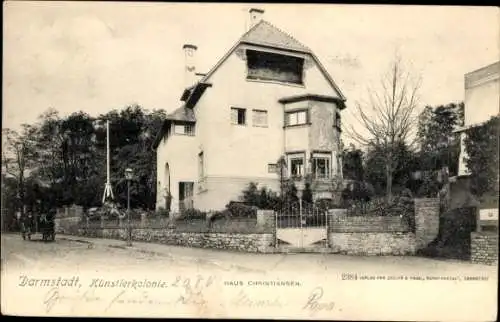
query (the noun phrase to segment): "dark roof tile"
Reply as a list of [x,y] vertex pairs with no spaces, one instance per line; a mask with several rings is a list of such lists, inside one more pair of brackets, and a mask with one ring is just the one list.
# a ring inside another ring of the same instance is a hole
[[270,23],[266,21],[262,20],[245,34],[239,41],[242,42],[260,45],[275,47],[290,50],[309,53],[312,51],[307,47],[288,34],[284,32]]
[[181,107],[177,109],[171,113],[167,115],[165,119],[171,121],[179,121],[192,122],[196,122],[195,114],[194,114],[193,110],[185,107],[186,106],[181,106]]

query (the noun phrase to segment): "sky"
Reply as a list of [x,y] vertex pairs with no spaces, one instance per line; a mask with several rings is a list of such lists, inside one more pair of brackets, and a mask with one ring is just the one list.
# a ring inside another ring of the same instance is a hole
[[500,30],[499,9],[495,7],[344,5],[320,4],[226,4],[102,2],[16,2],[4,2],[3,69],[3,127],[18,129],[21,124],[34,122],[38,115],[50,108],[55,108],[63,115],[82,110],[94,116],[137,103],[147,109],[163,109],[168,112],[180,106],[180,98],[184,80],[184,62],[183,43],[197,44],[196,63],[197,72],[207,72],[232,46],[246,30],[248,23],[248,9],[254,7],[265,9],[264,19],[287,32],[314,51],[347,98],[347,107],[343,112],[343,124],[355,123],[354,105],[366,96],[367,88],[384,74],[397,49],[413,73],[422,77],[419,105],[423,106],[462,101],[464,97],[464,74],[500,60]]

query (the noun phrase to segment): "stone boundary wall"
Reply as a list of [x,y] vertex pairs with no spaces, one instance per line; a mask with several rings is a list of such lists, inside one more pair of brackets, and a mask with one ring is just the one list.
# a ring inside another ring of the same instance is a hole
[[396,232],[378,232],[348,233],[342,232],[340,233],[332,233],[328,235],[328,239],[330,247],[334,253],[338,253],[350,255],[414,255],[416,250],[415,239],[415,235],[412,233]]
[[347,216],[347,211],[344,209],[330,209],[328,219],[328,236],[329,248],[335,253],[340,253],[352,255],[413,255],[418,250],[425,247],[430,243],[438,236],[439,226],[439,199],[427,198],[425,199],[415,199],[415,232],[412,232],[408,223],[404,220],[403,216],[369,217]]
[[471,235],[471,262],[479,264],[496,265],[498,262],[498,233],[494,232],[472,232]]
[[[251,252],[267,253],[275,251],[275,241],[276,235],[274,211],[259,210],[256,220],[241,220],[249,224],[245,227],[229,226],[224,232],[224,227],[220,226],[215,227],[214,231],[196,231],[200,226],[193,228],[183,225],[179,227],[165,223],[163,227],[159,226],[148,227],[147,220],[135,221],[132,225],[132,241],[152,242],[171,245],[232,250]],[[124,240],[128,238],[127,220],[117,221],[112,226],[106,225],[104,219],[99,226],[88,225],[88,220],[83,221],[79,218],[72,218],[56,218],[56,233],[68,234],[89,237]]]
[[336,216],[328,216],[328,228],[329,232],[345,233],[350,232],[350,233],[369,232],[379,232],[383,233],[392,232],[410,232],[410,228],[407,222],[405,222],[403,218],[398,216],[375,216],[371,217],[365,216],[355,216],[340,215]]
[[[345,209],[330,209],[328,216],[328,244],[329,252],[356,255],[400,255],[414,254],[420,249],[424,248],[438,236],[439,226],[439,199],[415,199],[415,232],[410,231],[408,223],[401,216],[373,217],[347,217]],[[215,230],[201,230],[197,228],[176,227],[165,222],[160,225],[150,226],[145,218],[133,224],[132,235],[133,240],[155,242],[167,244],[194,247],[225,249],[253,252],[274,252],[276,235],[276,216],[274,212],[269,210],[259,210],[256,220],[236,225],[217,225]],[[113,227],[107,226],[102,220],[99,228],[95,226],[91,228],[84,222],[77,223],[76,217],[56,219],[56,232],[86,236],[119,239],[125,239],[128,231],[125,219]]]
[[[174,229],[159,229],[137,228],[132,230],[132,240],[142,242],[151,242],[169,245],[185,246],[190,247],[207,248],[233,250],[249,252],[264,253],[274,252],[275,236],[270,233],[207,233],[179,232]],[[90,230],[80,229],[77,235],[88,237],[127,240],[127,229],[106,229],[94,229]]]

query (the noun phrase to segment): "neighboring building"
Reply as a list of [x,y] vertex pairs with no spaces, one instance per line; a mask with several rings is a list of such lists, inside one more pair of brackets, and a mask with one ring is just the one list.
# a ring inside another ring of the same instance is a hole
[[500,62],[497,62],[472,72],[465,74],[465,96],[464,103],[465,107],[464,116],[464,126],[455,132],[460,132],[461,138],[461,149],[459,163],[458,176],[467,176],[469,173],[466,165],[466,161],[467,156],[465,148],[465,142],[466,132],[469,128],[480,125],[486,122],[493,116],[499,115],[500,103],[500,88],[499,84],[500,74]]
[[184,46],[186,61],[186,88],[181,96],[182,106],[167,116],[154,144],[157,154],[157,208],[165,207],[167,192],[172,196],[171,211],[177,211],[192,207],[202,210],[215,210],[224,208],[229,201],[236,200],[248,183],[255,182],[274,191],[279,192],[278,160],[282,155],[286,158],[287,176],[295,178],[298,183],[303,183],[304,175],[311,174],[314,179],[312,186],[315,198],[332,198],[331,185],[333,177],[341,176],[340,155],[340,111],[345,108],[345,98],[329,74],[312,51],[292,37],[261,18],[264,11],[257,9],[250,9],[252,26],[207,74],[197,74],[193,59],[198,47],[189,44]]

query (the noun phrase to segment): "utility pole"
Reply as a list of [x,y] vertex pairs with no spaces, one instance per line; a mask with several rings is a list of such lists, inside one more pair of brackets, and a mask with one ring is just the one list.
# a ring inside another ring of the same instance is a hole
[[110,178],[110,150],[109,129],[109,120],[107,120],[106,125],[106,136],[107,142],[106,146],[107,158],[107,178],[106,180],[102,202],[105,203],[106,199],[109,198],[112,200],[114,199]]

